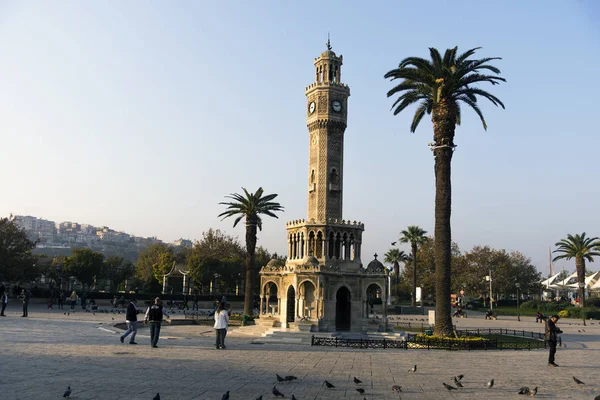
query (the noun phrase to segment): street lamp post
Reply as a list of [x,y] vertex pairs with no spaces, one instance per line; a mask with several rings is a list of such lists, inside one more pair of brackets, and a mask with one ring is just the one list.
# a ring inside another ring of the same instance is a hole
[[520,316],[519,299],[519,293],[520,283],[516,283],[515,285],[517,290],[517,319],[520,323]]

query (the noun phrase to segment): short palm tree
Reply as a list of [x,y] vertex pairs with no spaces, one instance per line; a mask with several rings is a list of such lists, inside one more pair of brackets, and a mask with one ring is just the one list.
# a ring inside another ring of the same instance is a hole
[[557,249],[552,253],[562,253],[554,258],[553,261],[561,259],[569,260],[575,258],[576,269],[579,286],[579,303],[581,307],[581,314],[584,326],[585,324],[585,316],[584,312],[585,300],[585,275],[586,269],[585,264],[586,260],[590,262],[594,261],[594,256],[600,256],[600,239],[597,237],[587,238],[585,232],[580,235],[578,234],[574,235],[568,234],[566,239],[563,239],[556,243]]
[[418,104],[410,129],[413,133],[425,114],[431,114],[434,131],[434,141],[431,145],[435,161],[436,196],[435,201],[435,233],[436,295],[436,316],[435,333],[444,336],[450,336],[452,332],[452,321],[450,315],[451,263],[451,159],[455,146],[454,141],[455,127],[461,123],[461,103],[465,104],[475,111],[486,130],[487,125],[477,102],[479,96],[486,98],[497,106],[505,107],[498,98],[476,86],[481,83],[497,84],[505,79],[499,77],[500,70],[488,63],[499,58],[470,59],[479,48],[471,49],[458,56],[456,47],[445,51],[443,58],[437,49],[429,48],[431,60],[417,57],[409,57],[400,62],[399,66],[385,74],[385,78],[393,80],[399,79],[403,81],[387,92],[388,97],[399,95],[392,107],[395,116],[412,104]]
[[412,298],[411,303],[412,307],[416,307],[416,298],[417,276],[417,254],[418,246],[422,244],[427,240],[426,231],[422,229],[418,226],[410,226],[405,230],[401,231],[401,236],[399,240],[402,243],[410,243],[411,247],[411,256],[413,263],[413,273]]
[[233,226],[235,227],[242,219],[245,219],[246,225],[246,236],[245,240],[247,253],[245,270],[246,274],[245,285],[245,291],[244,314],[252,316],[253,306],[254,264],[255,252],[257,240],[257,228],[262,231],[262,222],[260,213],[271,217],[278,218],[274,212],[283,211],[283,207],[279,203],[271,201],[278,196],[275,194],[263,195],[263,190],[261,186],[255,193],[250,193],[243,187],[244,196],[236,193],[225,196],[233,201],[218,203],[227,206],[227,210],[218,216],[224,219],[232,216],[236,216]]
[[394,272],[396,279],[397,290],[396,297],[399,298],[399,287],[398,287],[400,271],[400,262],[404,263],[406,264],[409,258],[407,254],[403,251],[396,248],[392,248],[385,253],[384,257],[384,263],[393,263]]

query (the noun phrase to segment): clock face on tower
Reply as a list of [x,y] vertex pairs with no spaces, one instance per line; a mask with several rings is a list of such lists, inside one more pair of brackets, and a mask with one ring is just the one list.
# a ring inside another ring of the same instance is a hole
[[314,113],[316,106],[315,102],[313,100],[309,105],[309,111],[311,114]]
[[340,112],[342,109],[342,103],[338,100],[334,100],[332,103],[332,108],[334,112]]

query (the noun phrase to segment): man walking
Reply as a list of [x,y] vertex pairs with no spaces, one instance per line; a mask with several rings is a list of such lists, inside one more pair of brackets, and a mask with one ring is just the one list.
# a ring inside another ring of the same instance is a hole
[[2,290],[2,294],[0,298],[1,302],[1,309],[0,316],[5,317],[5,311],[8,301],[8,295],[6,289],[3,292]]
[[549,351],[548,366],[555,367],[559,367],[555,362],[555,356],[558,338],[557,335],[563,332],[555,326],[559,318],[556,314],[547,319],[546,321],[545,330],[545,339],[548,344],[550,350]]
[[167,318],[167,322],[170,322],[169,315],[166,310],[162,305],[160,298],[154,298],[154,304],[149,307],[148,308],[145,315],[145,324],[149,322],[150,323],[151,345],[152,348],[158,348],[157,343],[159,339],[160,332],[163,316]]
[[133,345],[137,344],[135,341],[135,337],[137,333],[137,315],[139,311],[136,306],[137,300],[134,298],[132,298],[128,306],[126,313],[126,318],[127,330],[120,338],[121,343],[124,343],[125,338],[131,333],[131,337],[129,343],[129,344]]

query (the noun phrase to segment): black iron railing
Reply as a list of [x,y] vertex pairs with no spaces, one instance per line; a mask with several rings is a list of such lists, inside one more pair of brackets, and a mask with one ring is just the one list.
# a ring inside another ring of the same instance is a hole
[[[495,339],[473,340],[468,340],[421,337],[409,333],[406,340],[370,339],[348,339],[333,337],[324,337],[312,336],[311,342],[311,346],[347,347],[351,348],[408,349],[419,349],[460,350],[527,350],[546,348],[545,342],[541,340],[513,341],[499,341]],[[532,337],[528,335],[521,335],[524,337]],[[500,334],[499,332],[489,334]],[[526,332],[530,334],[534,332]],[[505,335],[508,333],[501,333]]]
[[385,349],[390,348],[404,348],[405,344],[405,341],[400,341],[384,339],[380,340],[366,339],[346,339],[334,337],[319,337],[312,335],[311,340],[311,346],[347,347],[354,348],[381,348]]

